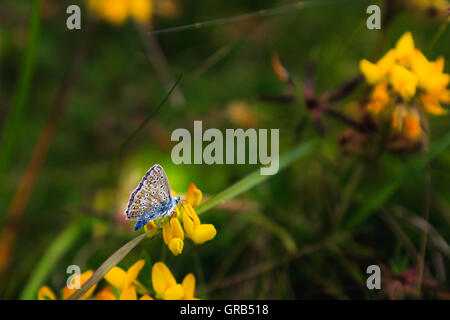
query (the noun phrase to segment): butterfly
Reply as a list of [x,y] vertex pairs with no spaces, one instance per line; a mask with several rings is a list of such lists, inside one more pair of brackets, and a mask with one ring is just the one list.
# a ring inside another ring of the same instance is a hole
[[137,222],[134,227],[134,232],[146,225],[149,221],[169,215],[173,212],[180,199],[179,197],[173,197],[167,176],[163,168],[159,164],[155,164],[148,170],[135,190],[131,194],[128,205],[124,213],[127,220],[136,220]]

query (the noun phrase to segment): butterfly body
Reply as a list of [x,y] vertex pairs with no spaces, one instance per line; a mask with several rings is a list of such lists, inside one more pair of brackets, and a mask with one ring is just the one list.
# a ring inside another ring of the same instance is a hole
[[126,210],[125,210],[124,214],[128,220],[136,220],[137,222],[134,228],[135,231],[145,226],[148,222],[171,214],[174,210],[179,201],[179,197],[173,197],[167,177],[161,165],[155,164],[146,173],[137,187],[132,193]]

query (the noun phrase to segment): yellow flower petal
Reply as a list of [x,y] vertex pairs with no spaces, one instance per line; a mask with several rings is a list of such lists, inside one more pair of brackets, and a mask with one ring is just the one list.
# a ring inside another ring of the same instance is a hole
[[395,49],[390,49],[376,64],[379,68],[383,77],[387,76],[391,71],[393,67],[396,63],[396,56],[397,54]]
[[196,225],[200,225],[200,220],[198,216],[195,211],[189,203],[187,203],[183,205],[182,209],[182,217],[184,229],[186,233],[190,236],[194,233]]
[[376,65],[372,63],[367,60],[364,59],[360,61],[360,69],[366,80],[369,84],[374,84],[378,82],[382,79],[382,73],[379,67]]
[[112,287],[108,286],[106,287],[96,294],[96,299],[99,300],[116,300],[116,298],[112,292],[111,293],[111,288]]
[[172,227],[170,223],[170,221],[163,226],[163,239],[165,244],[167,245],[169,243],[172,238]]
[[115,266],[104,276],[105,280],[106,280],[113,286],[120,291],[123,289],[126,279],[126,272],[122,269],[119,267]]
[[153,230],[157,228],[156,224],[152,221],[151,221],[147,223],[144,227],[145,232],[150,231],[148,230]]
[[134,281],[138,276],[139,273],[143,267],[145,263],[145,261],[146,260],[143,259],[139,260],[134,264],[127,270],[126,279],[124,286],[127,287],[127,286],[131,286]]
[[387,87],[387,83],[383,82],[379,82],[375,87],[372,93],[372,101],[367,105],[367,109],[371,111],[376,114],[380,112],[388,102],[389,100],[389,95]]
[[181,284],[183,288],[184,292],[184,298],[187,299],[193,299],[194,297],[196,280],[194,275],[192,273],[188,273],[190,274],[186,275]]
[[148,21],[153,13],[153,1],[149,0],[129,0],[129,9],[130,15],[137,19],[137,20],[141,22],[145,22]]
[[427,112],[428,112],[435,115],[442,115],[447,113],[448,111],[441,106],[439,102],[438,98],[430,94],[422,94],[420,98]]
[[411,99],[415,95],[416,91],[416,87],[418,82],[417,76],[405,68],[398,65],[395,65],[392,70],[391,77],[391,83],[394,89],[403,99],[407,101]]
[[152,272],[152,282],[153,288],[158,295],[162,297],[168,288],[176,285],[176,281],[172,274],[165,264],[161,262],[158,262],[153,265]]
[[180,284],[176,284],[176,285],[169,287],[165,292],[163,296],[164,299],[167,300],[179,300],[183,298],[184,296],[184,292],[183,288]]
[[143,295],[139,300],[154,300],[154,298],[149,295],[145,294],[147,295]]
[[202,192],[196,187],[194,183],[191,183],[188,189],[187,195],[186,198],[186,202],[190,204],[192,207],[196,207],[197,206],[201,203],[202,199]]
[[171,217],[170,222],[172,229],[172,235],[175,239],[176,238],[184,239],[184,232],[180,223],[178,219],[176,218],[172,218]]
[[184,232],[178,219],[174,217],[173,217],[163,227],[163,235],[164,243],[168,245],[173,238],[178,238],[182,240],[184,239]]
[[137,300],[137,296],[136,291],[133,285],[129,285],[125,287],[124,287],[119,298],[119,300]]
[[414,52],[415,47],[413,38],[411,33],[410,32],[406,32],[397,42],[395,47],[396,51],[397,60],[403,65],[408,66],[411,62]]
[[216,236],[216,231],[215,227],[211,224],[202,224],[195,227],[195,232],[190,236],[193,241],[198,244],[201,244],[212,239]]
[[46,286],[44,286],[40,288],[38,292],[38,300],[55,300],[57,299],[56,296],[50,288]]
[[119,25],[125,22],[128,16],[128,5],[127,1],[121,0],[98,0],[90,4],[91,8],[98,13],[98,15],[107,21],[113,24]]
[[176,256],[182,253],[184,244],[183,240],[179,238],[174,238],[169,242],[168,246],[170,251]]

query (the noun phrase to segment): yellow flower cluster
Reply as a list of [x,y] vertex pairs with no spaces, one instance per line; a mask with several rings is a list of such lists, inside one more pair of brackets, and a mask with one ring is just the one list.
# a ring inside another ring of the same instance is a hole
[[[175,256],[181,254],[184,246],[184,237],[185,233],[190,238],[197,244],[201,244],[214,238],[216,234],[216,228],[211,224],[202,224],[194,208],[200,204],[202,200],[202,192],[191,182],[186,197],[186,203],[182,204],[181,215],[184,231],[178,218],[179,214],[180,214],[178,208],[176,208],[176,214],[172,216],[168,222],[163,227],[163,238],[165,243],[169,249]],[[152,221],[145,226],[146,231],[156,227],[153,221]]]
[[[139,260],[126,271],[119,267],[115,266],[104,277],[106,281],[110,284],[93,296],[96,284],[84,294],[82,299],[109,300],[137,300],[138,292],[143,292],[138,300],[153,300],[155,299],[149,292],[137,279],[137,278],[145,263],[145,260]],[[153,265],[151,277],[152,281],[152,285],[157,299],[172,300],[187,300],[198,299],[194,297],[196,280],[194,275],[190,273],[186,275],[181,284],[177,283],[174,277],[166,265],[162,262],[158,262]],[[50,288],[43,286],[38,292],[38,300],[57,300],[56,296]],[[70,289],[66,286],[63,290],[63,299],[68,299],[77,289]],[[90,270],[81,275],[81,286],[92,276],[94,271]]]
[[444,73],[444,60],[441,56],[435,61],[429,61],[415,46],[411,33],[407,31],[398,41],[395,47],[387,52],[376,64],[363,59],[360,63],[360,69],[368,83],[374,86],[370,102],[367,106],[368,110],[376,114],[385,108],[391,101],[395,107],[393,113],[392,124],[394,128],[404,133],[411,138],[418,138],[422,132],[418,107],[422,105],[429,114],[441,115],[447,112],[440,103],[450,103],[450,92],[447,88],[450,78],[448,74]]
[[118,25],[122,24],[129,18],[133,18],[141,22],[148,22],[153,14],[153,0],[88,0],[88,4],[89,8],[98,14],[103,19],[113,24]]

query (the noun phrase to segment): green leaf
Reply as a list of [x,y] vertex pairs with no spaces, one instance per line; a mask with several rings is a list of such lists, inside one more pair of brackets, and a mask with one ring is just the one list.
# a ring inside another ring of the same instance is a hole
[[40,14],[41,0],[33,0],[31,21],[29,30],[30,38],[28,46],[23,58],[21,71],[19,77],[17,86],[15,90],[10,111],[6,119],[3,132],[1,136],[0,147],[0,195],[4,187],[5,175],[10,163],[12,154],[17,141],[18,135],[21,131],[21,127],[25,124],[23,116],[29,94],[31,81],[33,76],[36,57],[36,51],[39,40],[40,22]]

